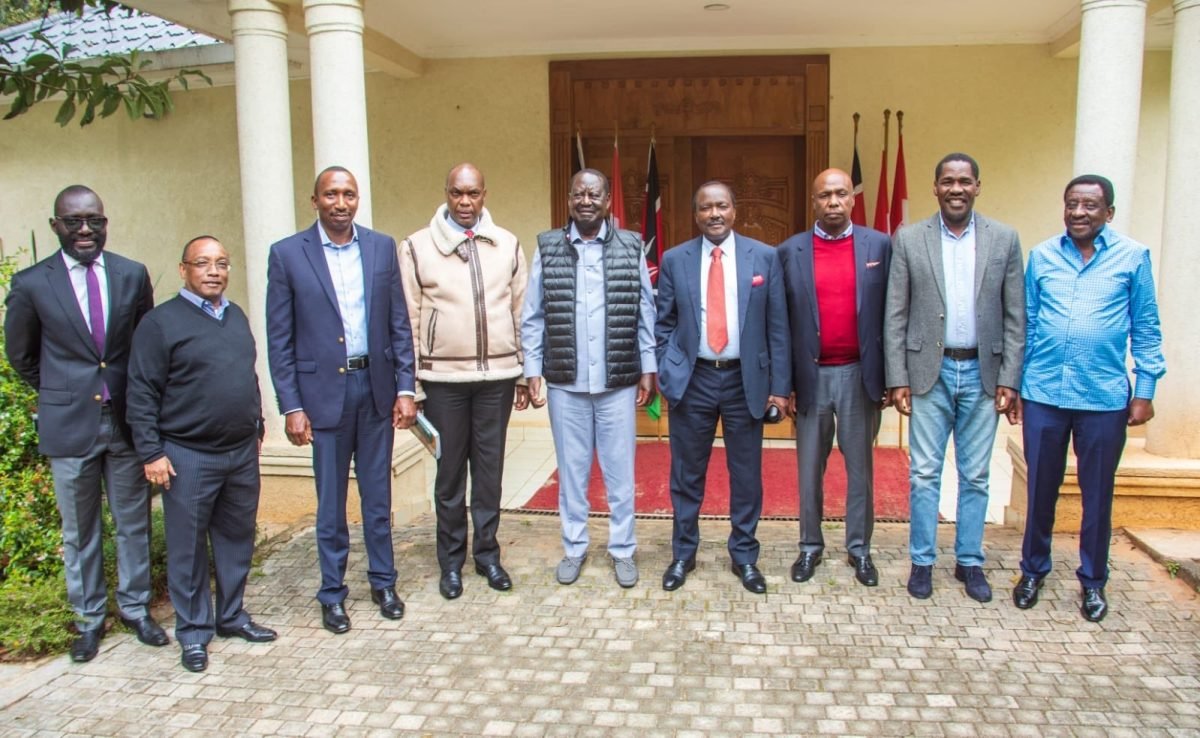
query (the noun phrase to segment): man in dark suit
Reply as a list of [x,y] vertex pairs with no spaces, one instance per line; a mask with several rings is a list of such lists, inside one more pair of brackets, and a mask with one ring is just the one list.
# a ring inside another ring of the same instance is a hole
[[981,188],[977,161],[964,153],[950,153],[935,166],[934,192],[940,210],[927,220],[901,227],[894,237],[885,312],[885,373],[891,401],[900,413],[910,417],[910,553],[912,564],[907,590],[917,600],[932,596],[942,472],[948,438],[953,432],[958,479],[955,547],[955,576],[971,599],[988,603],[993,593],[984,573],[983,535],[987,509],[990,461],[1000,412],[1014,422],[1024,349],[1025,321],[1022,252],[1015,230],[972,209]]
[[391,535],[391,455],[395,428],[409,428],[416,418],[414,359],[409,319],[400,279],[395,241],[389,236],[353,224],[358,205],[358,187],[352,173],[341,167],[328,167],[317,176],[312,201],[319,218],[313,226],[270,247],[267,299],[268,354],[272,378],[289,441],[299,447],[312,442],[318,502],[317,534],[321,584],[318,594],[324,628],[340,635],[351,628],[344,604],[349,589],[343,584],[350,543],[345,511],[350,460],[353,455],[360,499],[372,599],[386,618],[400,619],[405,607],[395,591],[396,574]]
[[153,291],[145,266],[105,250],[108,223],[100,198],[88,187],[73,185],[58,194],[50,224],[60,241],[61,251],[14,275],[6,301],[5,348],[9,361],[24,380],[38,390],[39,450],[50,458],[58,507],[62,519],[65,580],[79,635],[71,647],[71,658],[79,663],[95,657],[102,636],[107,604],[101,537],[101,496],[104,489],[117,531],[118,584],[116,597],[122,621],[147,645],[162,646],[169,642],[165,633],[149,614],[150,588],[150,494],[125,421],[126,375],[131,338],[138,322],[153,306]]
[[790,572],[794,582],[810,580],[822,556],[823,479],[835,432],[847,474],[846,521],[846,549],[857,580],[865,586],[877,586],[878,576],[869,551],[873,526],[873,447],[886,397],[882,341],[883,315],[890,255],[890,238],[880,232],[850,223],[854,197],[852,179],[843,170],[829,169],[817,176],[813,185],[814,229],[791,237],[779,246],[792,336],[793,389],[790,411],[796,422],[801,517],[800,554]]
[[699,540],[698,520],[717,422],[722,421],[730,480],[731,533],[727,541],[733,570],[747,590],[760,594],[766,592],[766,581],[756,565],[759,549],[756,533],[763,497],[761,455],[764,415],[772,404],[779,414],[786,413],[791,384],[788,325],[782,271],[776,250],[764,244],[733,232],[737,210],[733,191],[723,182],[711,181],[701,186],[693,198],[694,219],[703,235],[665,252],[659,273],[656,329],[659,388],[670,406],[671,494],[674,511],[673,559],[663,575],[663,589],[671,591],[683,585],[694,566]]
[[[162,486],[168,557],[168,587],[176,615],[175,636],[181,647],[181,664],[191,672],[203,671],[208,664],[207,645],[214,634],[257,642],[274,641],[276,632],[255,624],[243,607],[243,596],[254,550],[260,483],[258,458],[263,430],[261,399],[255,368],[255,342],[245,313],[224,296],[231,264],[226,250],[215,238],[200,235],[185,246],[179,269],[184,285],[178,296],[152,310],[134,333],[129,369],[127,417],[147,481]],[[216,612],[210,594],[209,542],[216,584]]]

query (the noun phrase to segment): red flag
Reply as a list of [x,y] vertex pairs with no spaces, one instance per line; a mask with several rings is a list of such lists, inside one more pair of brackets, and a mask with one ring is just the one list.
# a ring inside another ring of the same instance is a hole
[[616,227],[621,228],[626,223],[618,142],[618,137],[614,134],[614,141],[612,167],[610,179],[611,201],[610,212]]
[[862,226],[866,226],[865,194],[864,194],[863,181],[857,144],[857,140],[855,138],[852,170],[851,174],[854,198],[854,203],[851,218],[853,224]]
[[884,233],[889,233],[889,214],[887,174],[887,152],[885,146],[881,155],[881,168],[878,192],[874,215],[874,229]]
[[646,192],[642,236],[645,252],[645,256],[652,283],[656,284],[662,251],[661,236],[663,231],[662,224],[661,197],[659,187],[659,179],[655,148],[655,140],[651,137],[645,191]]
[[577,128],[575,134],[572,150],[572,175],[576,174],[581,170],[586,167],[580,130]]
[[[908,222],[908,198],[903,143],[902,127],[898,132],[898,149],[891,205],[890,220],[891,233],[895,233],[902,224]],[[898,121],[902,114],[897,113]]]

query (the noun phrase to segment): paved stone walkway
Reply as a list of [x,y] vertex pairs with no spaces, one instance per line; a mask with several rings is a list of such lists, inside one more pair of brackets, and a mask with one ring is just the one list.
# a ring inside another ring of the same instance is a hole
[[[382,620],[368,600],[361,542],[355,539],[349,574],[353,631],[333,637],[318,626],[314,535],[309,530],[276,550],[250,584],[249,605],[259,621],[281,631],[273,645],[216,640],[207,673],[183,672],[176,647],[148,649],[123,632],[110,634],[98,659],[83,666],[59,659],[29,674],[26,694],[0,712],[0,735],[294,735],[689,736],[698,735],[1031,736],[1200,736],[1200,598],[1120,536],[1115,541],[1109,594],[1113,613],[1099,626],[1078,616],[1073,537],[1059,536],[1058,562],[1036,609],[1019,612],[1008,597],[1019,558],[1019,536],[1009,529],[991,529],[987,533],[988,571],[998,597],[986,606],[970,601],[952,577],[952,528],[944,529],[933,599],[918,603],[907,596],[906,526],[878,526],[874,543],[882,584],[873,591],[859,586],[840,557],[825,560],[813,581],[795,585],[786,574],[795,554],[795,523],[769,522],[759,527],[769,591],[765,597],[746,593],[726,567],[723,521],[705,521],[699,566],[681,591],[664,593],[658,579],[669,558],[669,521],[638,521],[642,583],[629,591],[616,587],[602,545],[607,521],[593,520],[593,554],[576,586],[558,586],[551,571],[560,554],[557,518],[507,514],[500,529],[515,590],[496,594],[468,570],[464,597],[450,603],[438,596],[431,519],[396,532],[399,589],[409,609],[400,623]],[[829,542],[839,541],[842,531],[831,526]]]

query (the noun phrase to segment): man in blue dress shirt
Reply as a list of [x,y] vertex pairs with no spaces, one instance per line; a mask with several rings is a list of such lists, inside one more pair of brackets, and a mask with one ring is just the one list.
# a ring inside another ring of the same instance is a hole
[[[1021,409],[1028,480],[1028,507],[1021,562],[1022,576],[1012,595],[1018,609],[1035,606],[1043,579],[1051,571],[1051,539],[1059,490],[1064,477],[1068,441],[1074,442],[1083,507],[1078,578],[1082,586],[1081,614],[1089,621],[1102,621],[1108,610],[1104,589],[1107,579],[1114,477],[1126,439],[1126,427],[1146,424],[1154,415],[1152,403],[1156,382],[1166,371],[1148,247],[1108,227],[1115,211],[1112,182],[1099,175],[1082,175],[1069,182],[1064,193],[1066,232],[1038,245],[1030,255],[1026,276],[1027,335]],[[1132,354],[1136,380],[1131,390],[1126,364],[1127,351]]]

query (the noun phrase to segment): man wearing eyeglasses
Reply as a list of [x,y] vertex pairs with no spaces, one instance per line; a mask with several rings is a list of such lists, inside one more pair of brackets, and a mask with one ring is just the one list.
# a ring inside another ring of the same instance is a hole
[[354,459],[367,556],[367,575],[372,600],[386,619],[402,619],[405,606],[395,592],[396,573],[391,533],[391,455],[395,429],[410,428],[416,418],[414,361],[409,317],[401,283],[394,238],[353,223],[359,205],[357,181],[345,167],[331,166],[322,171],[315,181],[312,203],[319,216],[313,226],[274,244],[270,249],[266,305],[269,364],[288,440],[297,447],[312,444],[318,506],[316,530],[321,580],[317,598],[321,606],[323,627],[335,634],[347,633],[352,625],[343,603],[349,591],[344,582],[349,552],[346,507],[350,461]]
[[153,305],[153,290],[145,266],[105,250],[108,223],[100,197],[86,186],[72,185],[58,193],[50,225],[60,242],[61,251],[14,275],[6,301],[5,350],[9,361],[24,380],[38,390],[39,450],[50,459],[63,532],[63,553],[68,599],[76,616],[77,637],[69,651],[74,662],[87,662],[96,656],[104,630],[107,602],[101,535],[101,496],[106,493],[115,525],[118,572],[116,599],[121,620],[147,645],[164,646],[169,639],[147,610],[150,599],[150,493],[125,420],[127,363],[134,328]]
[[[191,672],[204,671],[208,662],[207,646],[214,634],[256,642],[274,641],[277,633],[254,623],[243,607],[243,596],[254,549],[256,516],[260,490],[258,455],[264,430],[259,389],[255,368],[255,343],[245,313],[224,296],[230,268],[229,256],[223,246],[212,236],[198,236],[185,245],[179,269],[184,285],[177,296],[149,312],[134,334],[129,369],[127,417],[147,481],[162,487],[168,557],[168,587],[176,615],[175,636],[181,647],[181,664]],[[210,593],[208,547],[211,542],[217,592],[215,613]]]

